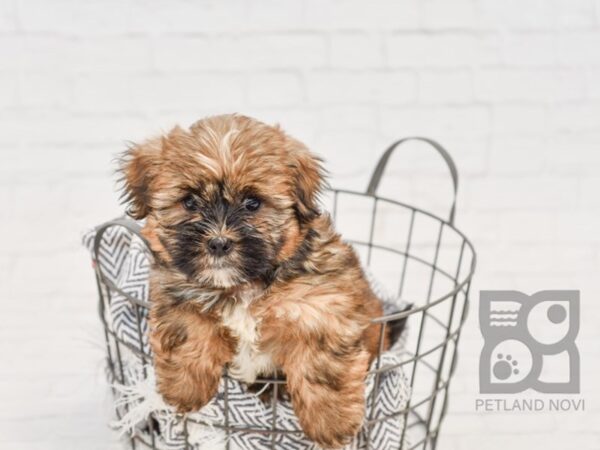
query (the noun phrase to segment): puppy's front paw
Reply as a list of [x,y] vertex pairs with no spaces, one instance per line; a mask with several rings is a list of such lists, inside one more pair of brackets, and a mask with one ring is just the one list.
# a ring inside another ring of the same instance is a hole
[[338,449],[350,443],[357,434],[362,425],[364,416],[364,405],[356,405],[356,409],[348,415],[341,417],[336,417],[336,411],[331,411],[335,406],[330,407],[329,412],[327,409],[315,410],[308,413],[306,419],[301,421],[302,428],[307,436],[322,447],[326,449]]
[[[331,449],[338,449],[351,442],[359,431],[363,423],[365,412],[365,387],[364,383],[369,355],[364,351],[360,351],[353,357],[348,357],[342,363],[307,367],[303,365],[288,365],[286,374],[293,405],[301,426],[307,436],[324,448]],[[317,355],[311,361],[333,360],[330,356]]]
[[185,376],[181,372],[175,373],[167,373],[163,370],[157,370],[158,390],[165,402],[174,407],[180,413],[184,413],[198,410],[205,406],[214,396],[218,390],[219,377],[209,373],[195,373],[193,377]]
[[199,410],[207,404],[208,402],[201,398],[183,398],[172,395],[168,393],[162,394],[164,401],[175,408],[178,413],[182,414]]
[[362,384],[352,385],[348,388],[336,389],[332,386],[322,384],[302,383],[301,388],[292,390],[292,401],[301,426],[307,436],[322,447],[328,449],[338,449],[351,442],[361,428],[365,414],[364,389]]
[[197,410],[206,405],[216,394],[224,365],[231,359],[233,344],[218,328],[215,324],[193,311],[179,310],[168,310],[168,315],[158,316],[155,309],[151,312],[152,330],[150,341],[154,355],[154,364],[158,390],[166,402],[174,407],[181,413]]

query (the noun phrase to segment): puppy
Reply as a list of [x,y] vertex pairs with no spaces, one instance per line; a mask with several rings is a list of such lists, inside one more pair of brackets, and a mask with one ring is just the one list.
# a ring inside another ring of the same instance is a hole
[[369,321],[382,314],[381,306],[365,279],[355,252],[334,230],[329,216],[320,213],[316,202],[324,181],[320,161],[299,142],[277,128],[240,115],[221,115],[200,120],[187,130],[177,127],[166,135],[129,148],[121,162],[125,195],[131,217],[147,220],[142,230],[155,256],[150,278],[152,309],[150,314],[151,338],[158,389],[166,401],[182,412],[200,409],[215,395],[224,366],[232,377],[251,384],[259,377],[284,373],[294,409],[305,434],[324,448],[336,448],[348,443],[361,427],[365,411],[364,382],[370,361],[377,352],[380,330]]

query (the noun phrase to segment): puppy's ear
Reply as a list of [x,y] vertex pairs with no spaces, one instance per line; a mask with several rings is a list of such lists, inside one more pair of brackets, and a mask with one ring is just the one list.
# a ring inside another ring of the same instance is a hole
[[150,203],[151,193],[151,181],[158,172],[160,164],[160,160],[162,145],[162,138],[157,138],[148,141],[142,144],[135,144],[129,147],[123,154],[119,160],[119,166],[118,171],[121,176],[119,180],[122,184],[122,189],[121,198],[122,202],[128,204],[127,213],[133,218],[138,220],[147,216],[151,209]]
[[325,172],[322,166],[322,160],[312,153],[302,144],[293,140],[292,153],[292,166],[294,173],[294,188],[293,195],[295,199],[295,207],[297,216],[300,223],[305,223],[309,222],[320,215],[318,204],[318,198],[324,184]]

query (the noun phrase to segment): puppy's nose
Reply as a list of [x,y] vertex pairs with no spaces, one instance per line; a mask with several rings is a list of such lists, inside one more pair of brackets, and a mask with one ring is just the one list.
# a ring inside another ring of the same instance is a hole
[[223,256],[227,254],[231,251],[233,244],[231,240],[223,237],[219,237],[215,238],[211,238],[208,242],[208,249],[211,254],[215,256]]

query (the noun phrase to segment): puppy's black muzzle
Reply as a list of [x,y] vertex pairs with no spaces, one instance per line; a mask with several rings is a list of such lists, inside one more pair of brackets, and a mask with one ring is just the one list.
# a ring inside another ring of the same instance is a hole
[[219,257],[224,256],[231,252],[233,246],[233,242],[229,239],[221,237],[216,238],[212,238],[207,242],[207,246],[208,250],[211,255]]

